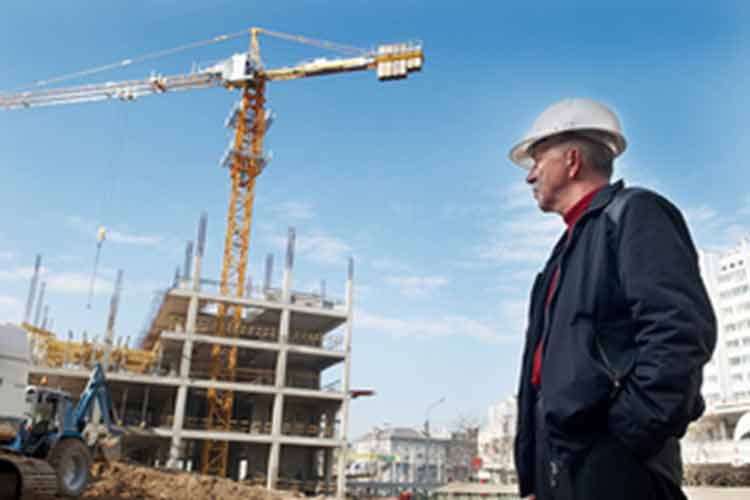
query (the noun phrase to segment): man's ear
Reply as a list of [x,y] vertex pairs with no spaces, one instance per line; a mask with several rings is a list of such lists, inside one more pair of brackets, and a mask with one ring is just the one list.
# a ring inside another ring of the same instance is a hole
[[565,155],[566,168],[568,168],[568,175],[569,179],[575,179],[580,175],[582,166],[582,156],[579,148],[573,147],[568,149]]

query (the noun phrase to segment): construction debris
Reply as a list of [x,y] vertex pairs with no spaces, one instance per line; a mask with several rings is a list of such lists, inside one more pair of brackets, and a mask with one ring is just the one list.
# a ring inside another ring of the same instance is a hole
[[175,500],[198,499],[247,500],[298,500],[302,495],[286,492],[271,491],[261,487],[247,485],[228,479],[185,472],[162,470],[119,463],[106,464],[100,463],[92,467],[92,483],[81,498],[91,500]]
[[750,486],[750,465],[746,465],[739,467],[734,467],[729,464],[685,464],[683,485],[688,486],[720,486],[724,487],[729,486],[733,487]]

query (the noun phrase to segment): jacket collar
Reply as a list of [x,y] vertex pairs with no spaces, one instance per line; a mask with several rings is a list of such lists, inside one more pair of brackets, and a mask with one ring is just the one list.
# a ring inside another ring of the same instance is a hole
[[597,194],[592,201],[585,213],[601,210],[609,204],[614,197],[616,193],[623,189],[625,187],[623,179],[602,188]]
[[[601,210],[609,204],[617,193],[625,187],[624,182],[620,180],[614,183],[609,184],[600,189],[591,202],[589,206],[580,218],[584,219],[593,213]],[[553,249],[550,262],[556,258],[563,250],[570,241],[575,238],[573,234],[569,235],[567,229],[561,236]]]

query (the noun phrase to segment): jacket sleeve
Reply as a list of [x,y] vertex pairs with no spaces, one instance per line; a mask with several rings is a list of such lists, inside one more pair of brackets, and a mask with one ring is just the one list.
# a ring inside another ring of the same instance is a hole
[[635,366],[609,410],[608,425],[610,432],[639,457],[646,458],[658,452],[668,437],[683,435],[689,423],[702,413],[704,404],[700,394],[703,365],[709,361],[716,342],[716,319],[698,269],[697,255],[684,220],[678,210],[664,198],[647,191],[640,191],[627,200],[615,231],[615,248],[619,278],[624,296],[635,326],[634,336],[637,353]]

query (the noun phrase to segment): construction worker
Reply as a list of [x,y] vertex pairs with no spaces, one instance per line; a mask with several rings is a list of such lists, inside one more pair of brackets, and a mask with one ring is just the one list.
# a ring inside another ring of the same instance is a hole
[[528,133],[510,152],[510,160],[528,170],[526,180],[541,211],[561,214],[567,227],[533,286],[520,379],[515,457],[521,496],[538,500],[639,499],[685,499],[681,489],[682,469],[679,442],[689,423],[703,414],[704,402],[700,394],[703,365],[709,361],[716,342],[716,320],[699,273],[696,251],[680,211],[663,197],[649,190],[625,187],[622,181],[610,183],[614,159],[625,151],[626,143],[618,118],[606,105],[587,99],[566,99],[547,108],[537,119]]

